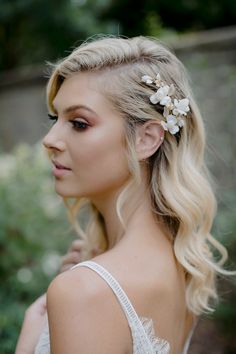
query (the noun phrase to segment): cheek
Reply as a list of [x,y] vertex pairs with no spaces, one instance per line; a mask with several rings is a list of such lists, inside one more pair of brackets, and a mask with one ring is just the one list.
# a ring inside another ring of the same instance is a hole
[[88,184],[91,189],[103,189],[103,190],[121,186],[125,181],[129,175],[128,166],[123,142],[121,136],[118,134],[108,134],[98,135],[92,137],[82,144],[77,154],[74,158],[76,161],[76,173],[79,178]]

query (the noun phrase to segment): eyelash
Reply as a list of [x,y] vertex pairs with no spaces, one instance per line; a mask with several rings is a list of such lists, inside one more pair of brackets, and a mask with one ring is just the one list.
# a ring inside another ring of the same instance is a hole
[[58,118],[56,115],[54,115],[48,114],[49,119],[52,121],[54,122],[52,123],[56,123],[56,122]]
[[[75,120],[69,120],[69,121],[72,125],[74,129],[78,131],[79,130],[83,130],[87,129],[88,125],[87,123]],[[58,116],[54,115],[48,114],[49,119],[54,122],[52,123],[55,124],[57,122],[58,118]]]
[[87,123],[75,120],[71,120],[68,122],[70,122],[75,130],[83,130],[87,129],[88,125]]

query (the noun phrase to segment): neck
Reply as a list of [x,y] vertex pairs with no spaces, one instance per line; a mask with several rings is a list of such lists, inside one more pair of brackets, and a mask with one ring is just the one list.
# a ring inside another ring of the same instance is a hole
[[124,220],[126,226],[125,230],[120,221],[116,211],[116,205],[118,197],[122,189],[114,191],[107,196],[103,196],[92,201],[95,206],[104,218],[106,233],[108,244],[109,249],[113,248],[125,235],[131,231],[139,231],[148,224],[148,228],[156,227],[156,220],[151,209],[151,200],[148,192],[144,185],[140,185],[132,194],[132,200],[129,196],[128,203],[123,204],[125,205],[122,208],[122,216]]

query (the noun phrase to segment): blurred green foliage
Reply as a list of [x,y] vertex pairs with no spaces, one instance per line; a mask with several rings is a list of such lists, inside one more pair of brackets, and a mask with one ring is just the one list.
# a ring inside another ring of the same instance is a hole
[[112,25],[110,21],[99,21],[98,17],[103,8],[108,0],[71,1],[65,0],[0,0],[0,70],[4,69],[8,69],[27,64],[42,62],[49,59],[55,59],[65,54],[64,51],[69,49],[71,45],[81,42],[88,36],[100,32],[114,32]]
[[65,51],[73,45],[79,44],[89,36],[99,33],[133,36],[142,34],[155,36],[175,34],[177,32],[194,31],[236,24],[236,2],[232,0],[171,0],[167,1],[161,0],[81,0],[0,0],[0,71],[32,63],[42,63],[46,60],[53,60],[66,55]]
[[31,303],[41,294],[45,292],[50,281],[55,275],[58,270],[60,261],[60,254],[65,252],[73,236],[66,218],[64,206],[53,190],[52,182],[46,157],[39,146],[30,147],[26,145],[21,145],[10,155],[0,155],[0,265],[0,276],[1,282],[0,297],[0,354],[8,354],[12,353],[18,336],[25,309]]
[[160,31],[150,31],[150,22],[154,19],[158,30],[159,29],[169,29],[181,32],[184,31],[194,31],[236,24],[236,2],[233,0],[162,0],[143,0],[111,0],[109,5],[102,15],[102,19],[114,19],[120,23],[122,27],[122,33],[128,36],[132,36],[140,34],[151,35],[159,35]]

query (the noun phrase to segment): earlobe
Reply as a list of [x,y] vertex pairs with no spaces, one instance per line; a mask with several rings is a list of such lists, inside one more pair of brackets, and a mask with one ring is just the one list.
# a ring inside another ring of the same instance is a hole
[[138,127],[136,133],[136,151],[138,158],[138,160],[142,160],[146,159],[154,154],[162,143],[164,139],[164,130],[158,121],[154,120],[150,120],[146,122],[143,125]]

